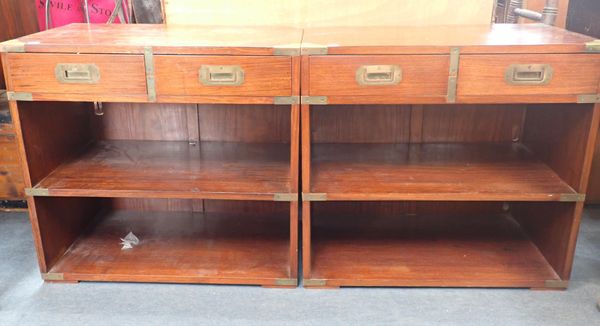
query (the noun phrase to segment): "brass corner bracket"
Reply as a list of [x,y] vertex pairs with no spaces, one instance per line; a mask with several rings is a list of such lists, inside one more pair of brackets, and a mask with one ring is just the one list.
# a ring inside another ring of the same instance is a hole
[[578,193],[574,194],[561,194],[559,200],[561,202],[584,202],[586,198],[586,194],[581,194]]
[[43,279],[47,281],[62,281],[64,280],[64,276],[63,273],[43,273],[42,276]]
[[300,96],[275,96],[273,102],[276,105],[289,105],[300,104]]
[[49,196],[49,189],[45,188],[26,188],[25,190],[25,194],[28,196],[37,197]]
[[276,279],[275,284],[275,285],[280,286],[297,286],[298,284],[298,280],[296,279]]
[[18,40],[18,39],[15,39],[0,43],[0,52],[15,53],[22,53],[26,52],[25,49],[25,43]]
[[460,48],[455,47],[450,50],[450,57],[449,74],[448,81],[447,96],[446,101],[449,103],[455,103],[456,99],[458,79],[459,64],[460,58]]
[[275,193],[274,196],[273,200],[276,201],[281,201],[290,202],[297,201],[299,200],[299,196],[298,193]]
[[8,101],[33,101],[33,97],[32,93],[7,91],[9,92],[6,93]]
[[303,201],[327,201],[327,194],[325,193],[303,193],[302,196]]
[[146,46],[148,47],[144,47],[144,58],[146,77],[146,81],[148,101],[152,102],[156,102],[156,90],[155,73],[153,57],[153,51],[152,47]]
[[545,283],[545,287],[550,288],[561,289],[565,289],[568,287],[569,283],[569,281],[567,280],[546,280]]
[[585,51],[588,52],[600,52],[600,39],[596,39],[596,40],[589,42],[585,44]]
[[328,47],[323,45],[313,44],[303,44],[301,50],[301,54],[304,55],[327,55],[328,53]]
[[303,284],[306,287],[321,287],[326,286],[327,282],[327,280],[323,279],[304,279]]
[[578,95],[577,98],[577,103],[600,103],[600,94],[586,94],[582,95]]
[[299,44],[288,44],[290,45],[275,46],[273,49],[273,55],[278,56],[299,56],[301,53],[301,45]]
[[301,104],[318,105],[326,105],[328,104],[328,100],[327,96],[301,96]]

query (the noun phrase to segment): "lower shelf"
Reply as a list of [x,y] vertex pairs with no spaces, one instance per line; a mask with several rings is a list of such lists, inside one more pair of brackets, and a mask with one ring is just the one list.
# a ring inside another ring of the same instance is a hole
[[[80,237],[67,251],[49,273],[62,274],[63,281],[104,281],[241,284],[278,285],[297,281],[290,278],[289,218],[285,216],[266,216],[180,212],[113,211],[101,218],[100,223]],[[120,239],[131,231],[140,238],[140,243],[132,249],[121,250]]]
[[553,282],[561,280],[535,245],[527,237],[516,222],[509,215],[490,215],[486,216],[414,216],[392,217],[312,216],[312,268],[310,278],[304,285],[333,287],[342,286],[424,286],[447,287],[525,287],[542,288]]

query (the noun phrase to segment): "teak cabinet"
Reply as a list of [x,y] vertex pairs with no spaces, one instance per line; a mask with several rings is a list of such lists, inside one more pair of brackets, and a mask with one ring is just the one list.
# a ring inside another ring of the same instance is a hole
[[[3,44],[3,58],[11,110],[15,119],[25,171],[29,208],[40,266],[44,279],[52,281],[102,281],[255,284],[266,286],[296,286],[298,277],[299,65],[299,42],[303,31],[295,29],[257,29],[170,27],[155,25],[84,25],[76,24],[36,34]],[[131,231],[141,240],[133,249],[121,250],[120,241]]]
[[[3,71],[0,63],[0,210],[5,209],[11,210],[16,209],[23,209],[25,196],[24,191],[24,185],[17,147],[17,139],[10,114],[6,94],[6,90]],[[9,0],[0,1],[0,42],[28,34],[38,31],[35,3],[31,1]]]
[[[298,238],[301,233],[304,287],[371,286],[431,286],[567,288],[600,114],[600,47],[590,38],[543,25],[512,25],[415,28],[366,27],[342,28],[256,28],[72,25],[2,44],[10,107],[15,118],[38,257],[46,281],[128,281],[257,284],[265,286],[297,286],[298,274]],[[119,242],[130,231],[142,240],[135,248],[122,251]],[[301,200],[302,233],[297,228]]]
[[302,54],[302,179],[303,279],[306,287],[373,286],[521,287],[532,288],[565,288],[568,284],[600,110],[600,49],[591,38],[543,25],[497,25],[489,26],[413,28],[312,28],[304,31]]

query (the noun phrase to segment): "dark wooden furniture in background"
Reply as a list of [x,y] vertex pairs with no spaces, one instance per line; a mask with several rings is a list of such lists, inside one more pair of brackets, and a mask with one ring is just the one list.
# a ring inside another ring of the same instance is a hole
[[[24,186],[21,167],[19,161],[16,138],[6,99],[5,86],[4,78],[2,68],[0,63],[0,209],[9,209],[17,207],[24,207]],[[38,28],[36,17],[35,1],[9,0],[4,0],[0,2],[0,42],[17,37],[36,32]]]
[[[40,267],[44,279],[52,281],[129,281],[246,284],[269,286],[296,286],[298,263],[299,79],[301,30],[284,28],[166,27],[162,25],[87,25],[76,24],[28,36],[2,44],[2,57],[8,85],[8,96],[25,168],[29,210]],[[131,250],[121,250],[120,241],[131,230],[142,242]]]
[[600,115],[600,66],[600,47],[592,38],[539,24],[511,25],[416,28],[338,28],[306,29],[303,36],[301,124],[302,128],[303,256],[304,285],[308,287],[368,286],[409,286],[567,288]]
[[[576,32],[588,35],[600,39],[600,1],[592,0],[570,0],[567,21],[567,29]],[[600,140],[597,140],[596,146],[590,178],[586,201],[588,204],[600,204]]]

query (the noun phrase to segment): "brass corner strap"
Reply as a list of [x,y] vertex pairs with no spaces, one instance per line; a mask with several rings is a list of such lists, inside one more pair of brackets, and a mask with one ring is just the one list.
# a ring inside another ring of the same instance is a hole
[[573,194],[561,194],[559,200],[561,202],[584,202],[586,198],[586,194],[582,194],[577,193]]
[[577,103],[600,103],[600,94],[586,94],[582,95],[578,95],[577,98]]
[[298,193],[275,193],[274,196],[273,200],[276,201],[283,201],[288,202],[297,201],[299,200],[299,196]]
[[280,286],[297,286],[298,284],[298,280],[296,279],[276,279],[275,281],[275,285]]
[[593,41],[592,41],[585,44],[585,51],[588,52],[600,52],[600,39],[598,39]]
[[299,56],[301,53],[301,48],[300,44],[291,44],[287,45],[275,46],[273,49],[273,55],[280,56]]
[[63,273],[43,273],[42,276],[43,279],[47,281],[62,281],[64,280],[64,276]]
[[18,39],[15,39],[0,43],[0,52],[15,53],[22,53],[26,52],[25,49],[25,43],[18,40]]
[[569,281],[567,280],[546,280],[545,283],[545,287],[550,288],[565,289],[568,287],[569,283]]
[[8,96],[6,91],[4,90],[0,90],[0,102],[4,102],[8,101]]
[[301,96],[301,104],[318,105],[326,105],[328,104],[328,100],[327,96]]
[[144,58],[146,77],[148,101],[152,102],[156,102],[156,92],[155,77],[155,73],[153,57],[153,51],[152,47],[144,47]]
[[306,287],[321,287],[326,286],[327,282],[327,280],[323,279],[304,279],[303,281],[303,285]]
[[303,43],[305,44],[302,44],[301,53],[303,55],[327,55],[328,53],[328,47],[324,45]]
[[26,188],[25,190],[25,194],[28,196],[34,196],[32,197],[41,196],[49,196],[49,189],[45,188]]
[[33,97],[32,93],[7,91],[6,96],[9,101],[33,101]]
[[275,105],[289,105],[300,104],[300,96],[275,96],[273,101]]
[[302,193],[302,200],[305,201],[327,201],[327,194],[325,193]]
[[455,47],[451,49],[450,54],[450,62],[448,82],[447,97],[447,102],[452,103],[456,102],[457,87],[458,81],[458,76],[460,56],[460,48]]

